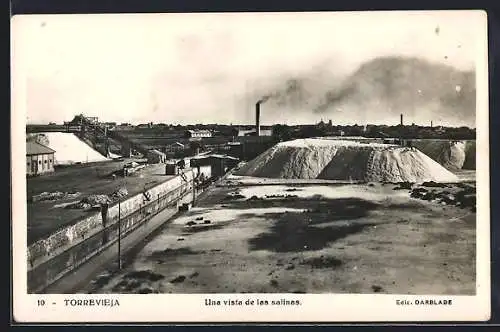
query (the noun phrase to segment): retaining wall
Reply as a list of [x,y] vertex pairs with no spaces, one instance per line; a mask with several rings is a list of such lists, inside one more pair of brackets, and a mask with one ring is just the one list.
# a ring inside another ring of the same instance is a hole
[[[129,233],[158,213],[167,208],[177,209],[178,202],[193,191],[193,180],[196,170],[188,170],[181,176],[174,177],[142,193],[137,194],[118,203],[96,212],[73,225],[64,228],[49,236],[34,243],[28,247],[28,292],[35,292],[45,287],[80,265],[113,243],[118,239],[118,220],[121,220],[122,237]],[[207,174],[208,170],[202,169],[203,173]]]

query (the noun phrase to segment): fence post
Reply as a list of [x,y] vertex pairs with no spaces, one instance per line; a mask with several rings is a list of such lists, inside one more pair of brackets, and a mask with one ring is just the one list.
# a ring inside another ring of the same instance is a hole
[[122,269],[121,252],[121,200],[119,200],[118,203],[118,209],[119,207],[118,216],[118,267],[120,271]]

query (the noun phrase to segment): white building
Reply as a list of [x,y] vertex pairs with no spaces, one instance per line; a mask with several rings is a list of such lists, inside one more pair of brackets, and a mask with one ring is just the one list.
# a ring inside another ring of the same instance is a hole
[[[238,136],[255,136],[256,134],[255,129],[239,129],[238,132]],[[260,131],[260,136],[272,136],[272,129],[267,129],[261,128]]]
[[187,130],[186,133],[186,137],[189,138],[199,138],[212,137],[212,132],[209,130]]

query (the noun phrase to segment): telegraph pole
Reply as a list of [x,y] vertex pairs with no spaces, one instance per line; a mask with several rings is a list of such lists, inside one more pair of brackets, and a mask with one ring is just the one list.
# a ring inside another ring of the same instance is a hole
[[120,270],[122,269],[121,250],[121,201],[119,198],[118,205],[119,210],[118,213],[118,269]]
[[[195,183],[196,178],[194,174],[194,171],[192,171],[193,178],[192,179],[192,206],[196,205],[195,204],[196,188],[196,181]],[[199,173],[198,171],[198,175],[199,177]]]

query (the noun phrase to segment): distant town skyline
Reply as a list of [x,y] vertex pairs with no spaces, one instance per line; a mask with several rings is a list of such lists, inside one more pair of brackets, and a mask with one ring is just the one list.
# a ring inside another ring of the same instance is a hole
[[[264,94],[294,77],[313,77],[318,95],[327,92],[331,85],[353,73],[362,64],[378,57],[388,56],[417,57],[429,62],[450,66],[460,71],[473,71],[482,46],[478,38],[479,12],[450,11],[443,12],[310,13],[238,14],[62,15],[36,15],[15,17],[12,23],[13,47],[13,72],[25,81],[23,92],[26,97],[26,118],[28,123],[41,123],[70,121],[74,115],[82,113],[104,121],[140,123],[194,124],[198,123],[253,124],[255,102]],[[262,124],[298,124],[332,120],[336,124],[357,124],[362,116],[333,109],[319,115],[306,107],[299,111],[290,111],[290,105],[263,105]],[[446,119],[420,118],[408,115],[405,122],[426,125],[433,119],[436,125],[460,125],[460,123],[446,123]],[[399,116],[378,114],[376,124],[399,124]]]

